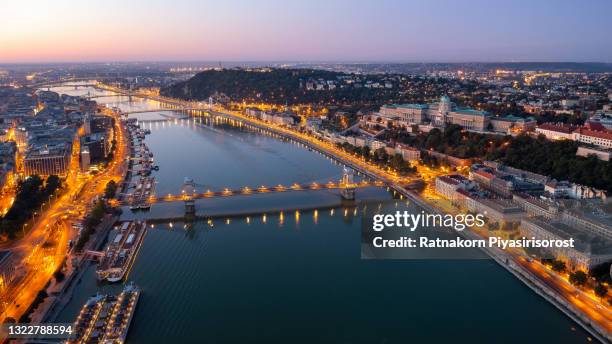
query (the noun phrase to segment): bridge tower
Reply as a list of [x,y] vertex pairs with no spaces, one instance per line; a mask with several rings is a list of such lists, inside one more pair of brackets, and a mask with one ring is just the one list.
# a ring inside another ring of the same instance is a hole
[[342,187],[341,192],[341,196],[343,201],[355,201],[355,186],[353,178],[353,171],[348,168],[344,166],[343,173],[341,183]]
[[185,218],[195,217],[195,201],[193,195],[195,192],[195,184],[192,178],[184,177],[184,183],[182,189],[182,197],[184,201],[185,209]]

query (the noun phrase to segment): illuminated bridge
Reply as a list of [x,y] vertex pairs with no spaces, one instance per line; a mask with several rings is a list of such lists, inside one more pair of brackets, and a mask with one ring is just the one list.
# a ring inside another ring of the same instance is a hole
[[323,184],[314,183],[310,184],[293,184],[290,186],[279,185],[272,187],[261,186],[256,188],[245,187],[240,189],[233,190],[227,189],[227,188],[221,191],[208,191],[204,193],[194,194],[188,195],[184,194],[178,195],[169,195],[162,197],[154,197],[152,198],[154,202],[172,201],[188,199],[189,198],[198,199],[202,198],[223,197],[238,195],[245,195],[293,191],[315,190],[326,189],[336,189],[361,188],[375,186],[384,186],[384,183],[378,181],[372,182],[365,181],[357,183],[349,184],[335,183],[331,182]]
[[[227,188],[215,191],[208,190],[202,193],[192,193],[170,194],[163,196],[151,196],[146,199],[150,203],[171,202],[198,199],[222,197],[241,196],[257,194],[276,193],[282,192],[314,190],[331,189],[352,189],[370,187],[381,187],[386,185],[380,181],[363,181],[351,184],[333,183],[334,182],[323,183],[299,184],[295,183],[290,186],[286,186],[280,185],[268,187],[264,186],[256,187],[245,187],[238,189],[231,189]],[[131,205],[134,203],[128,200],[118,203],[121,205]]]
[[169,111],[183,112],[192,111],[204,111],[200,108],[194,108],[176,107],[176,108],[168,106],[169,107],[152,108],[154,109],[138,110],[121,112],[121,116],[122,115],[126,116],[132,114],[151,113]]
[[340,195],[343,200],[350,201],[355,200],[355,191],[357,188],[376,187],[381,187],[385,185],[382,181],[366,181],[354,182],[352,171],[345,168],[343,174],[342,179],[338,182],[319,183],[315,182],[302,184],[296,183],[287,186],[279,184],[275,186],[243,187],[239,189],[231,189],[227,188],[215,191],[209,190],[200,193],[196,191],[196,186],[202,186],[197,184],[191,179],[186,177],[180,194],[170,194],[163,196],[150,196],[143,199],[128,196],[125,201],[120,202],[119,205],[128,205],[133,207],[148,208],[153,203],[184,201],[185,205],[185,211],[186,215],[195,215],[195,200],[198,199],[253,195],[296,191],[329,190],[335,189],[340,190]]

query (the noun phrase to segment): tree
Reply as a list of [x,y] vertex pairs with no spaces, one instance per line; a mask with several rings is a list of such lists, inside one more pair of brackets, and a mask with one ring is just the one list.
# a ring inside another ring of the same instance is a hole
[[601,283],[602,282],[607,282],[608,284],[612,283],[612,280],[610,274],[612,262],[608,262],[606,263],[600,264],[593,267],[589,270],[589,276],[594,278]]
[[13,204],[6,214],[0,219],[0,232],[8,234],[8,238],[14,238],[16,234],[31,217],[36,210],[40,207],[42,203],[47,201],[51,195],[53,195],[60,186],[62,181],[56,176],[49,176],[44,184],[41,177],[37,175],[32,175],[19,183]]
[[388,155],[385,149],[384,148],[380,148],[376,150],[375,151],[374,153],[376,158],[379,163],[386,163],[388,160]]
[[391,167],[394,169],[399,171],[402,167],[404,165],[404,161],[402,155],[400,154],[395,154],[392,158],[391,163]]
[[606,296],[608,291],[607,287],[603,284],[599,283],[594,289],[595,294],[599,297],[602,298]]
[[574,285],[579,286],[583,286],[587,281],[587,275],[584,271],[578,270],[579,271],[572,272],[569,277],[569,281]]
[[60,270],[57,270],[53,275],[57,283],[59,283],[63,281],[65,277],[64,273]]
[[361,153],[364,158],[369,158],[371,153],[370,148],[371,147],[367,146],[363,145],[365,146],[361,147]]
[[559,272],[561,273],[566,271],[566,265],[564,261],[556,260],[555,259],[552,263],[552,269],[557,272]]
[[45,184],[44,190],[46,195],[49,196],[56,192],[55,191],[61,187],[61,179],[56,175],[51,175],[46,179]]
[[110,180],[106,185],[104,194],[107,199],[110,199],[114,197],[116,193],[117,187],[116,183],[114,180]]
[[106,212],[106,204],[101,200],[99,200],[86,218],[84,222],[84,228],[79,237],[75,246],[76,251],[80,251],[88,241],[90,236],[95,232],[96,227],[101,221]]

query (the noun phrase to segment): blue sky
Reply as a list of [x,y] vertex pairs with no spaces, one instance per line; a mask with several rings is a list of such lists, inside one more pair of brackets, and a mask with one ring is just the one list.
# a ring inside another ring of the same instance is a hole
[[0,5],[0,62],[135,60],[235,60],[363,61],[448,62],[461,61],[593,61],[612,62],[612,0],[576,1],[572,0],[496,1],[473,0],[457,1],[440,0],[420,1],[313,0],[303,1],[261,0],[257,1],[237,0],[210,1],[182,0],[79,1],[71,0],[1,0]]

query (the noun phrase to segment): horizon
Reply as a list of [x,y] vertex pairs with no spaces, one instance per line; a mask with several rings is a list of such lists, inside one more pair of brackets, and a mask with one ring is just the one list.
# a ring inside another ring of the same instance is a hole
[[[144,64],[148,63],[152,64],[156,63],[160,64],[179,63],[198,63],[207,64],[232,63],[230,64],[247,63],[257,64],[274,63],[313,64],[328,64],[332,65],[337,64],[362,65],[369,64],[396,64],[400,65],[405,64],[598,64],[611,65],[612,61],[547,61],[543,60],[507,61],[502,60],[488,61],[426,61],[413,61],[373,60],[369,61],[323,60],[311,60],[307,61],[297,60],[114,60],[84,61],[75,60],[71,61],[56,61],[48,62],[42,61],[20,62],[0,62],[0,66],[7,66],[14,65],[25,66],[48,65],[83,64]],[[228,68],[235,68],[236,66]]]
[[251,3],[245,0],[236,0],[220,3],[199,3],[193,0],[180,0],[170,5],[161,1],[136,1],[126,4],[116,0],[83,3],[66,0],[52,2],[38,1],[34,3],[2,2],[0,12],[9,14],[0,24],[1,38],[0,64],[160,62],[193,62],[198,61],[257,62],[283,61],[317,63],[439,63],[512,63],[544,61],[554,63],[612,63],[612,45],[602,43],[610,40],[606,35],[612,31],[612,25],[606,16],[612,9],[610,1],[598,0],[590,6],[581,6],[576,0],[530,2],[494,3],[482,0],[460,3],[444,0],[424,3],[391,0],[382,2],[335,0],[288,4],[278,0]]

